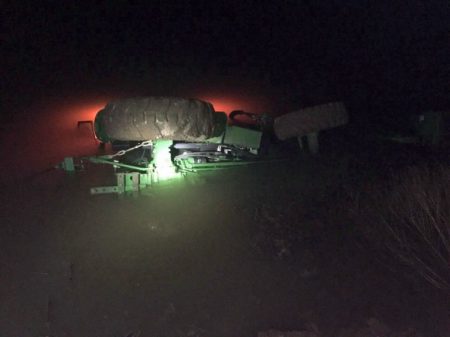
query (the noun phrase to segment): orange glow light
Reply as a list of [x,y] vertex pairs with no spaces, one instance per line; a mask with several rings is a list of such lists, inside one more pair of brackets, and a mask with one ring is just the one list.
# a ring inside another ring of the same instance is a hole
[[[47,102],[45,109],[46,113],[51,115],[52,124],[61,127],[69,128],[76,127],[78,121],[94,121],[97,112],[105,106],[110,99],[103,98],[72,97],[64,101],[58,100],[51,102]],[[48,122],[49,119],[44,119]]]
[[216,111],[222,111],[228,114],[234,110],[242,110],[248,112],[259,113],[268,112],[270,109],[267,99],[262,97],[230,97],[232,96],[225,97],[209,95],[199,95],[199,99],[212,103]]

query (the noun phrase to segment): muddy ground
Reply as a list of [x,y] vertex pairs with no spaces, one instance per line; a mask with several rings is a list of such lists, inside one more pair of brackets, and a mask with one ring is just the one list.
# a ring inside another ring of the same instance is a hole
[[409,285],[399,275],[390,274],[375,263],[373,257],[352,242],[353,235],[338,218],[330,225],[329,210],[336,206],[340,184],[347,179],[348,161],[336,161],[336,155],[326,154],[314,159],[294,152],[284,161],[191,177],[176,183],[152,187],[137,195],[89,195],[89,187],[112,183],[112,171],[108,168],[94,166],[73,176],[50,168],[66,155],[93,154],[99,150],[88,130],[76,129],[73,116],[52,125],[49,119],[31,118],[23,124],[13,123],[2,131],[2,189],[0,204],[0,336],[7,336],[158,336],[256,336],[257,332],[270,329],[299,330],[316,325],[323,336],[335,336],[343,328],[365,323],[372,316],[400,329],[410,326],[437,336],[441,320],[435,302],[423,300],[427,289]]

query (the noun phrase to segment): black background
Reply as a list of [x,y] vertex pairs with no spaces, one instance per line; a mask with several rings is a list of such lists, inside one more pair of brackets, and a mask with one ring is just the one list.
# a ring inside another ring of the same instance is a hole
[[344,100],[356,116],[393,116],[429,109],[443,109],[449,106],[450,66],[450,3],[445,0],[419,1],[372,1],[303,0],[299,1],[243,1],[239,2],[217,1],[92,1],[88,2],[70,1],[12,1],[3,4],[3,40],[2,111],[7,112],[17,106],[53,95],[119,92],[122,96],[151,94],[170,95],[191,95],[205,88],[216,87],[221,90],[245,90],[253,86],[259,86],[274,103],[269,109],[277,112],[332,100]]

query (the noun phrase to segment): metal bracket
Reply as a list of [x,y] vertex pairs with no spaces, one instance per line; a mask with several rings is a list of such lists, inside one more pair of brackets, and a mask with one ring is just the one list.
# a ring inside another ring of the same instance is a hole
[[138,172],[130,172],[126,173],[120,172],[119,173],[115,173],[116,177],[117,185],[113,186],[103,186],[91,188],[90,191],[91,194],[103,194],[116,193],[120,194],[130,192],[137,192],[146,187],[152,184],[153,178],[151,173],[147,174],[143,174]]
[[90,189],[90,193],[94,195],[95,194],[105,194],[116,193],[120,193],[119,188],[118,186],[103,186],[101,187],[95,187]]

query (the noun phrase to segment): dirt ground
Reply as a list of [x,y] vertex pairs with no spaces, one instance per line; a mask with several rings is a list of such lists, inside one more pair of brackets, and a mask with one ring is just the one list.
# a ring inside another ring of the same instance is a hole
[[101,177],[91,177],[89,172],[85,176],[67,177],[53,171],[24,186],[19,185],[3,194],[2,207],[2,312],[0,324],[3,336],[38,336],[48,334],[59,336],[125,336],[132,331],[142,331],[143,335],[180,335],[199,334],[231,336],[245,334],[269,327],[273,324],[293,324],[299,319],[298,314],[311,299],[304,270],[260,254],[254,245],[252,223],[268,189],[266,176],[256,181],[253,171],[246,170],[211,182],[203,180],[156,188],[136,197],[128,196],[121,198],[113,195],[89,196],[88,191],[89,184],[101,181]]
[[[379,275],[379,270],[366,259],[351,259],[352,251],[341,247],[346,238],[331,239],[331,231],[324,230],[324,237],[316,236],[317,231],[301,231],[298,227],[313,228],[330,205],[323,202],[332,192],[341,172],[340,163],[323,164],[328,160],[310,160],[295,154],[286,161],[191,177],[177,183],[152,187],[138,195],[89,195],[89,187],[109,184],[112,173],[109,168],[96,167],[72,176],[56,170],[45,170],[67,155],[93,154],[98,150],[88,131],[74,127],[76,115],[60,120],[56,129],[49,123],[51,115],[43,119],[32,118],[23,124],[12,124],[2,132],[2,189],[0,204],[0,336],[115,336],[256,336],[257,332],[270,329],[301,330],[313,322],[328,336],[343,326],[361,322],[373,315],[384,313],[393,323],[406,325],[429,313],[421,305],[414,290]],[[421,326],[427,328],[429,322],[425,319]]]

